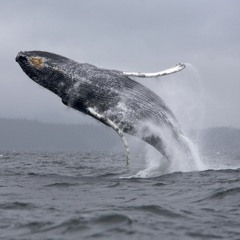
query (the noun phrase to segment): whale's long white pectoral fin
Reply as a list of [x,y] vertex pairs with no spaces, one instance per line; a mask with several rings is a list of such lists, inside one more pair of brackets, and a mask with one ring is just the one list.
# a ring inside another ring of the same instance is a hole
[[157,77],[167,75],[178,72],[182,70],[186,67],[186,65],[182,63],[180,63],[176,65],[175,66],[165,70],[159,72],[151,73],[145,73],[129,72],[123,72],[123,75],[126,76],[138,77],[145,78]]
[[123,134],[122,130],[111,120],[103,115],[100,114],[96,112],[96,110],[94,108],[88,107],[87,110],[90,116],[91,116],[103,122],[110,127],[111,127],[118,133],[122,140],[126,151],[127,159],[127,166],[129,163],[130,157],[130,153],[129,149],[128,144],[124,135]]

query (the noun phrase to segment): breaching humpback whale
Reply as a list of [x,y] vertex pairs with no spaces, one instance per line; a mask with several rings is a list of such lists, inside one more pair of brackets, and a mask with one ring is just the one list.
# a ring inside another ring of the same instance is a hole
[[85,63],[79,63],[65,57],[48,52],[38,51],[18,52],[16,60],[24,71],[32,80],[51,91],[59,96],[64,104],[85,114],[89,115],[115,130],[121,137],[125,146],[129,159],[129,150],[123,133],[126,133],[141,139],[154,147],[167,159],[171,159],[172,151],[171,147],[167,146],[164,136],[155,131],[152,126],[158,126],[163,131],[167,131],[167,135],[173,137],[180,146],[189,152],[181,130],[177,121],[174,115],[161,98],[149,89],[136,81],[131,77],[156,77],[165,75],[180,71],[186,66],[183,64],[179,64],[169,69],[160,72],[152,73],[144,73],[126,72],[115,70],[104,69]]

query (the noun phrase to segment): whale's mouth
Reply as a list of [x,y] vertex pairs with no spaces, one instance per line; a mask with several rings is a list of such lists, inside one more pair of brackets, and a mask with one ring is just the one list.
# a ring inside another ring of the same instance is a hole
[[24,52],[19,52],[16,57],[15,59],[18,63],[22,69],[29,77],[35,81],[37,81],[38,77],[37,71],[41,69],[36,67],[30,62],[30,60],[29,59],[34,57],[29,56]]
[[28,74],[28,72],[31,67],[28,61],[28,59],[27,55],[22,52],[19,52],[15,59],[18,64],[19,64],[26,74]]
[[31,66],[39,70],[43,68],[45,63],[45,59],[43,57],[27,56],[27,54],[23,52],[19,52],[18,55],[17,55],[15,60],[20,64],[22,63],[23,64],[28,62]]
[[27,61],[27,57],[23,52],[19,52],[16,57],[15,59],[17,63],[18,61],[19,64],[24,62]]

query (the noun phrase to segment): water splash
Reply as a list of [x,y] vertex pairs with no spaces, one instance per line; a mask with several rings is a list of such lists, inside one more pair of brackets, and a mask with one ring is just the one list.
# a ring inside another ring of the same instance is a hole
[[160,154],[157,150],[149,146],[145,146],[145,162],[146,168],[140,171],[132,177],[139,177],[143,178],[150,177],[154,177],[170,173],[179,171],[184,172],[205,170],[206,168],[202,161],[196,148],[192,141],[188,137],[182,136],[184,139],[184,143],[186,144],[187,150],[181,146],[179,144],[173,136],[171,137],[163,132],[160,137],[164,140],[165,145],[170,149],[167,150],[171,152],[171,158],[167,159]]
[[146,148],[145,155],[146,168],[140,171],[132,177],[152,177],[173,172],[179,171],[183,172],[205,170],[206,166],[199,156],[198,148],[199,138],[198,129],[200,129],[203,121],[203,90],[200,77],[196,69],[191,64],[187,64],[188,71],[160,78],[152,79],[148,81],[138,81],[156,93],[163,99],[173,112],[181,125],[183,130],[186,135],[182,136],[184,142],[190,153],[190,155],[180,147],[175,138],[165,129],[155,126],[151,130],[159,135],[161,139],[164,139],[165,144],[169,149],[172,154],[171,160],[166,160],[159,152],[152,148],[147,146]]

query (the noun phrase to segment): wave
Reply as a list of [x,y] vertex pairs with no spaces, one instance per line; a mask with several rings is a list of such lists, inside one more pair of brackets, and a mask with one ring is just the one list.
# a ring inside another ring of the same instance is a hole
[[96,218],[93,222],[96,224],[101,224],[105,225],[114,224],[124,223],[130,225],[128,224],[132,224],[132,222],[133,222],[131,218],[124,214],[123,214],[113,213],[115,214],[110,214],[102,215]]
[[0,209],[4,209],[7,210],[5,209],[18,210],[27,210],[37,208],[37,206],[35,206],[35,205],[31,203],[21,202],[16,201],[16,202],[1,203],[0,205]]
[[240,187],[235,187],[237,188],[223,189],[222,188],[217,190],[217,192],[213,194],[209,197],[207,198],[210,199],[222,199],[228,197],[234,196],[236,195],[240,195]]
[[157,205],[143,205],[141,206],[133,206],[128,208],[128,210],[136,210],[146,212],[153,214],[167,217],[172,218],[181,218],[184,216],[180,214],[167,209]]
[[45,187],[65,187],[78,186],[79,184],[80,183],[75,183],[61,182],[55,182],[57,183],[49,184],[45,185]]

